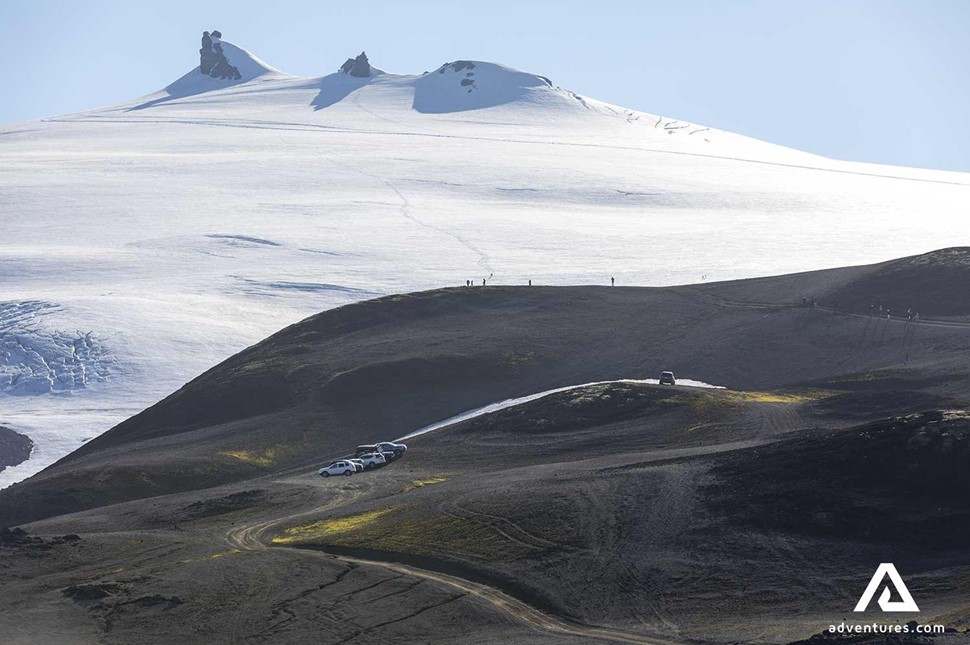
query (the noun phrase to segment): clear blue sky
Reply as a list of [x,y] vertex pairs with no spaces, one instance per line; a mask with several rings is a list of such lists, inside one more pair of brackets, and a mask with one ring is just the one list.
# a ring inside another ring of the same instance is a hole
[[550,77],[555,84],[608,102],[691,121],[838,158],[970,172],[970,0],[664,0],[565,1],[389,2],[381,0],[320,1],[170,0],[165,2],[47,1],[4,2],[0,8],[0,50],[5,78],[0,96],[0,123],[4,124],[120,102],[161,88],[196,65],[200,31],[213,29],[282,70],[299,75],[324,75],[364,48],[375,65],[392,72],[420,72],[461,57],[492,61]]

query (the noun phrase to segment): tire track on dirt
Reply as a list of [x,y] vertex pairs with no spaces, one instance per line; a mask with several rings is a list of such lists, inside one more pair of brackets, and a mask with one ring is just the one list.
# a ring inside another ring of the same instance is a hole
[[434,572],[403,564],[342,555],[338,556],[321,551],[311,551],[294,547],[281,547],[289,550],[331,558],[359,565],[379,567],[455,589],[466,596],[471,596],[484,601],[515,619],[533,628],[555,634],[642,645],[682,645],[682,641],[647,636],[612,628],[593,626],[566,620],[543,612],[492,587],[447,574]]
[[[235,527],[227,531],[225,538],[229,545],[241,551],[264,553],[271,548],[298,554],[302,557],[324,557],[353,566],[368,566],[380,568],[453,589],[462,595],[479,599],[531,628],[559,635],[579,637],[603,641],[650,645],[682,645],[681,641],[643,635],[612,628],[582,624],[548,614],[493,587],[455,576],[431,571],[404,564],[336,554],[296,547],[271,546],[266,536],[273,529],[350,504],[359,496],[359,492],[354,495],[339,495],[325,505],[308,510],[261,520]],[[250,625],[255,619],[246,611],[240,611],[241,620],[234,624],[231,633],[231,642],[237,642],[251,632]]]
[[801,404],[795,403],[754,402],[753,405],[761,417],[762,434],[768,437],[772,437],[796,430],[799,418],[795,409]]
[[[269,545],[264,537],[266,533],[282,523],[294,523],[307,516],[317,516],[329,510],[351,503],[365,492],[360,489],[349,490],[341,486],[335,489],[335,495],[327,503],[309,510],[291,514],[283,517],[274,517],[234,527],[226,532],[225,539],[229,546],[241,552],[262,553],[268,551]],[[254,577],[250,576],[244,595],[245,599],[230,626],[228,631],[229,641],[233,643],[240,642],[249,634],[254,633],[257,616],[256,608],[262,605],[258,602],[261,586]]]
[[470,520],[482,526],[493,530],[507,539],[530,549],[546,550],[555,549],[571,552],[592,552],[591,550],[578,548],[564,543],[554,541],[535,534],[525,529],[520,525],[505,517],[471,509],[467,506],[461,506],[460,500],[452,500],[449,504],[453,510],[448,510],[443,504],[440,508],[441,512],[459,519]]

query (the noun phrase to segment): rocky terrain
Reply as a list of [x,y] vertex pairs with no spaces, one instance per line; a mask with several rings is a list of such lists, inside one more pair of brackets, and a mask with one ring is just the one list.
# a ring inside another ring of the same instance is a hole
[[202,37],[202,46],[200,50],[200,73],[224,80],[241,80],[242,77],[238,68],[232,65],[226,56],[221,43],[222,34],[218,31],[209,32],[205,31]]
[[340,71],[351,76],[359,78],[365,78],[371,76],[371,67],[365,52],[361,52],[356,58],[348,58],[340,68]]
[[16,466],[29,458],[33,447],[33,442],[25,435],[16,432],[6,427],[0,426],[0,471],[10,466]]
[[[158,404],[107,432],[43,472],[0,493],[0,525],[20,528],[0,540],[0,629],[14,642],[172,642],[188,636],[246,642],[459,642],[588,643],[794,642],[845,620],[936,623],[953,630],[936,642],[967,643],[970,521],[965,502],[970,489],[970,297],[937,282],[964,279],[969,249],[952,249],[884,264],[733,282],[662,288],[584,287],[466,287],[387,297],[328,311],[291,326],[207,372]],[[495,401],[586,383],[412,437],[405,457],[377,471],[324,480],[314,470],[365,442],[398,437]],[[895,562],[922,611],[917,615],[851,611],[879,562]],[[648,384],[663,368],[725,389]],[[920,320],[867,313],[869,301],[900,309],[919,296]]]

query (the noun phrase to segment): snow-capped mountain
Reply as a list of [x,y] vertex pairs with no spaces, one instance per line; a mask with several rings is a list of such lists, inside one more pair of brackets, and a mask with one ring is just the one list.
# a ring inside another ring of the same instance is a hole
[[[570,284],[660,285],[762,275],[881,260],[970,242],[970,231],[961,224],[970,206],[970,175],[839,162],[687,122],[613,106],[555,86],[555,81],[488,62],[456,60],[413,75],[386,73],[358,55],[334,73],[314,78],[288,76],[232,43],[210,39],[199,66],[157,93],[117,106],[4,127],[0,137],[0,424],[25,433],[37,443],[33,458],[0,474],[0,487],[26,477],[245,346],[313,312],[384,294],[488,280],[502,284]],[[650,84],[649,69],[631,83]]]

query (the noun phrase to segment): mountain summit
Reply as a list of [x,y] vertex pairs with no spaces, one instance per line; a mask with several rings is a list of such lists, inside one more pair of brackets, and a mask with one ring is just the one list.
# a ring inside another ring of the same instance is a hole
[[293,78],[269,65],[248,51],[222,39],[222,33],[215,29],[213,32],[203,32],[199,58],[201,64],[161,90],[140,100],[133,105],[128,103],[125,108],[139,110],[153,107],[176,100],[251,82],[257,80]]
[[221,45],[221,32],[213,30],[212,34],[204,31],[202,39],[202,47],[200,51],[200,72],[214,78],[219,78],[223,80],[241,80],[241,75],[237,67],[230,64]]
[[548,78],[515,70],[501,65],[479,61],[461,60],[445,63],[433,72],[424,75],[415,82],[414,110],[426,113],[443,113],[486,108],[524,100],[549,105],[549,99],[560,99],[573,108],[581,107],[581,102],[576,95],[554,87]]
[[223,41],[221,32],[215,30],[211,32],[203,32],[202,43],[200,50],[200,66],[196,69],[200,74],[225,81],[241,81],[245,82],[264,75],[280,72],[261,61],[249,52],[230,43]]
[[372,70],[365,52],[361,52],[356,58],[350,58],[340,67],[340,71],[354,77],[368,77],[372,75]]
[[[197,100],[198,95],[207,94],[209,102],[234,111],[257,102],[264,107],[298,109],[301,96],[308,88],[317,87],[317,95],[302,103],[314,111],[327,110],[332,116],[336,110],[363,110],[362,94],[379,95],[386,104],[379,111],[389,109],[435,115],[499,108],[507,113],[501,118],[540,125],[546,122],[577,118],[600,120],[605,117],[641,126],[649,124],[654,131],[651,135],[689,135],[691,139],[709,141],[714,131],[674,119],[667,119],[610,105],[555,86],[547,77],[517,70],[497,63],[466,59],[447,62],[424,74],[390,74],[372,64],[365,52],[345,60],[336,73],[316,78],[291,76],[266,63],[247,50],[223,39],[222,31],[203,31],[199,53],[200,65],[158,92],[123,108],[133,110],[178,105],[181,99]],[[232,101],[222,92],[233,87]]]

